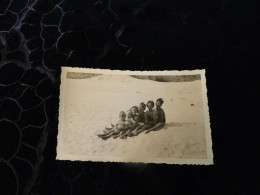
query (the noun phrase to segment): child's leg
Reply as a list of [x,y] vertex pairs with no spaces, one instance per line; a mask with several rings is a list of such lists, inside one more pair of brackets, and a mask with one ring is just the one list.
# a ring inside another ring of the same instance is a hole
[[165,125],[165,123],[159,123],[157,124],[153,127],[149,129],[147,129],[145,133],[149,133],[151,131],[157,131],[164,127]]
[[113,134],[113,137],[114,139],[118,137],[118,135],[119,137],[122,131],[122,129],[120,129],[116,128]]
[[138,126],[136,129],[137,131],[143,128],[144,125],[140,125],[142,126]]
[[130,128],[131,133],[134,129],[135,130],[138,126],[138,124],[133,124],[133,126],[131,127]]
[[125,138],[130,135],[131,135],[133,130],[138,126],[134,124],[134,125],[127,130],[127,131],[121,136]]
[[113,137],[115,139],[119,137],[120,135],[121,137],[121,132],[117,134],[114,134]]
[[123,134],[125,135],[121,135],[120,138],[122,139],[126,139],[128,136],[128,134]]
[[134,131],[133,132],[132,131],[133,135],[137,135],[139,130],[144,126],[142,125],[137,127],[136,127]]
[[101,139],[105,140],[109,138],[111,136],[99,136]]
[[147,124],[145,125],[140,129],[137,131],[137,135],[141,133],[147,129],[151,128],[155,125],[151,124]]
[[114,132],[115,129],[112,129],[102,134],[97,135],[99,136],[106,136],[113,132]]
[[131,134],[131,130],[130,129],[125,132],[122,132],[122,135],[121,133],[120,138],[124,139],[128,137],[126,136],[130,136],[128,135]]
[[103,134],[98,134],[98,137],[104,137],[108,135],[109,135],[109,133],[105,133]]
[[105,133],[108,133],[112,131],[113,131],[113,129],[109,130],[106,129],[102,131]]
[[107,133],[103,133],[105,134],[99,134],[96,136],[100,137],[103,137],[107,135]]
[[102,138],[109,138],[112,134],[113,136],[114,131],[111,132],[110,132],[103,134],[99,134],[98,136]]
[[125,129],[121,130],[121,131],[112,137],[116,138],[120,136],[121,138],[123,134],[124,135],[127,131],[127,129]]

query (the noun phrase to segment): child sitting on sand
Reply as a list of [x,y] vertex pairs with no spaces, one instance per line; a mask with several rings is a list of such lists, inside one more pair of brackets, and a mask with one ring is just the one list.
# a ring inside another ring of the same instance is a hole
[[127,113],[126,126],[127,124],[128,128],[127,130],[124,130],[122,131],[118,134],[113,136],[113,138],[116,138],[120,136],[120,138],[123,138],[123,135],[127,132],[130,127],[131,128],[135,123],[135,121],[132,116],[132,112],[129,110],[125,113]]
[[165,126],[166,119],[164,110],[161,108],[164,102],[162,98],[158,98],[156,101],[156,108],[154,109],[154,113],[155,125],[151,128],[147,129],[145,133],[148,133],[152,131],[157,131],[161,129]]
[[[129,117],[131,114],[131,118],[135,121],[138,115],[138,107],[137,106],[133,106],[129,111],[126,112],[129,112]],[[105,127],[104,133],[107,133],[111,131],[116,125],[112,123],[111,124],[111,128],[107,127]]]
[[[130,117],[132,121],[133,120],[135,122],[138,116],[138,108],[137,106],[133,106],[128,112],[127,110],[128,114],[127,112],[128,120]],[[111,123],[111,128],[109,127],[105,127],[105,130],[102,131],[105,133],[111,132],[116,125],[115,125]]]
[[137,130],[136,131],[142,128],[145,123],[145,111],[144,113],[146,106],[143,102],[141,103],[140,104],[138,110],[139,111],[134,123],[129,129],[128,131],[120,136],[122,138],[127,138],[125,137],[130,136],[134,135],[132,133],[133,130]]
[[[103,134],[100,134],[97,136],[103,139],[106,139],[114,135],[120,134],[119,135],[125,131],[129,128],[128,123],[129,122],[125,120],[126,118],[126,113],[123,111],[122,110],[119,114],[119,120],[117,124],[108,132]],[[114,138],[116,138],[115,136]]]
[[152,101],[148,101],[146,105],[147,105],[148,110],[145,113],[145,122],[144,126],[141,127],[141,129],[138,129],[132,132],[135,135],[137,135],[143,132],[144,130],[154,127],[156,123],[155,116],[155,111],[153,110],[154,106],[154,102]]
[[136,121],[138,114],[139,110],[138,112],[138,107],[136,106],[134,106],[130,109],[133,120]]
[[130,129],[130,127],[132,127],[135,122],[135,121],[133,117],[132,113],[129,109],[126,113],[127,113],[127,123]]

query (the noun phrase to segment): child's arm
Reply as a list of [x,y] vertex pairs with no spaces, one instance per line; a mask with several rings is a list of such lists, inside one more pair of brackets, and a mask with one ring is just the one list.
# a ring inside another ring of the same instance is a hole
[[128,122],[125,122],[124,128],[121,130],[125,130],[129,129],[129,125],[130,126]]
[[144,113],[145,123],[146,124],[148,124],[148,118],[147,113]]
[[158,112],[154,111],[153,116],[155,124],[158,122],[156,122],[157,118],[157,113]]
[[125,130],[127,125],[123,126],[125,127],[118,128],[118,131],[122,131]]
[[156,124],[156,116],[154,111],[153,119],[154,119],[152,123],[155,124]]
[[166,122],[166,118],[164,110],[162,115],[163,117],[162,118],[162,122],[166,123],[164,122]]
[[131,123],[129,124],[129,128],[130,128],[134,125],[135,121],[132,119],[131,118]]

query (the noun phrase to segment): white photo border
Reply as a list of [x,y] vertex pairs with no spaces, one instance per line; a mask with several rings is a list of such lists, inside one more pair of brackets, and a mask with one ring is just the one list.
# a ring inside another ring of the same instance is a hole
[[[208,104],[206,82],[205,69],[197,70],[186,70],[178,71],[174,70],[170,71],[138,71],[120,70],[98,69],[86,68],[66,67],[62,67],[61,70],[60,98],[59,109],[59,122],[58,126],[57,149],[57,153],[56,160],[84,161],[105,162],[116,162],[139,163],[155,163],[178,164],[201,165],[214,165],[213,159],[212,140],[210,124],[210,120]],[[201,78],[201,83],[203,102],[203,107],[205,126],[205,130],[207,153],[207,159],[178,159],[160,158],[156,158],[132,159],[127,159],[127,157],[115,157],[111,156],[107,157],[101,156],[95,156],[87,155],[83,157],[82,155],[69,155],[63,153],[62,143],[62,137],[64,126],[64,105],[66,97],[66,90],[67,72],[72,72],[89,73],[98,74],[121,75],[154,75],[158,76],[169,75],[189,75],[200,74]]]

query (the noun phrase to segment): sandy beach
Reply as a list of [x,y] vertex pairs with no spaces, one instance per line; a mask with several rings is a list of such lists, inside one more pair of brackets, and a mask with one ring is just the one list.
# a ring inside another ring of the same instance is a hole
[[[81,156],[83,159],[88,156],[102,156],[119,157],[125,161],[131,161],[131,159],[146,158],[203,159],[207,158],[206,140],[205,133],[203,107],[201,85],[201,81],[199,80],[188,82],[160,82],[149,80],[145,80],[134,78],[130,76],[104,75],[98,76],[86,79],[68,79],[66,86],[64,106],[64,121],[62,137],[62,142],[58,142],[62,147],[62,153],[66,155],[72,155]],[[146,102],[149,100],[155,100],[162,97],[164,100],[163,108],[166,115],[166,125],[162,130],[145,134],[143,133],[135,137],[130,137],[126,139],[115,139],[101,140],[97,135],[103,132],[105,126],[110,127],[110,124],[118,122],[118,115],[120,111],[127,111],[134,105],[139,105],[140,102]],[[96,85],[102,81],[102,85]]]

